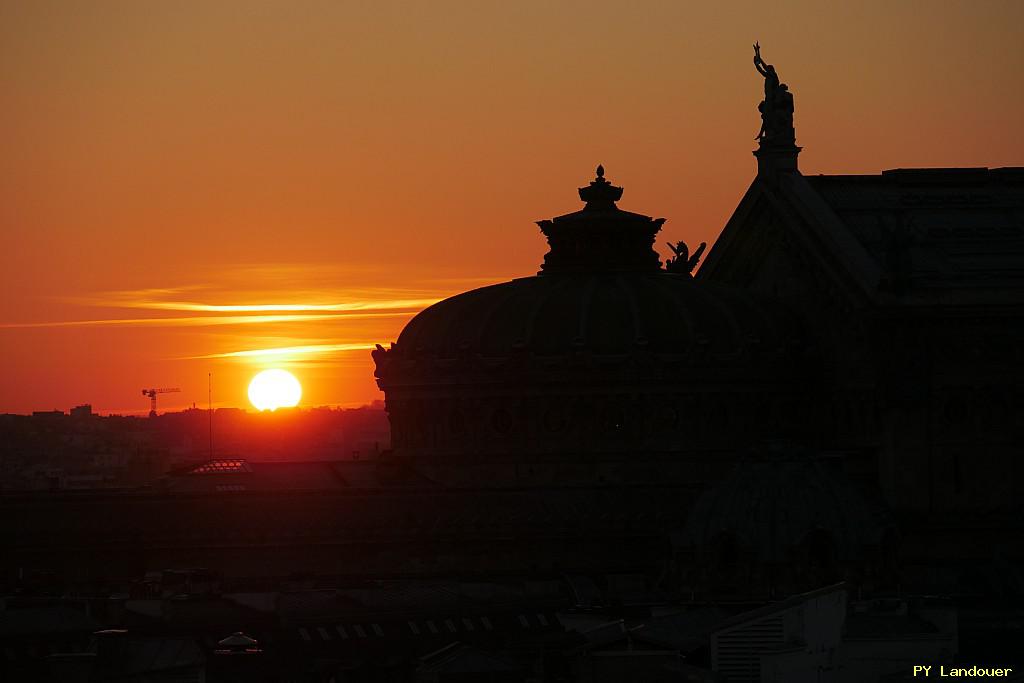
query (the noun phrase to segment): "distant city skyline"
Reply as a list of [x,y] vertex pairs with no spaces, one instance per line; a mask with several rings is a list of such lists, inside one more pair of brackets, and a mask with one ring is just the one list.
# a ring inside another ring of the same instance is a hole
[[762,83],[749,62],[755,39],[797,97],[796,121],[803,173],[874,173],[899,166],[1020,166],[1024,159],[1019,75],[1024,68],[1021,3],[862,3],[824,8],[817,3],[699,5],[659,1],[627,12],[617,3],[482,5],[455,3],[386,7],[314,2],[301,4],[189,3],[162,6],[127,3],[2,3],[0,29],[3,157],[0,161],[0,267],[5,295],[0,301],[0,412],[28,413],[89,403],[98,413],[147,413],[143,387],[175,386],[183,391],[162,398],[161,412],[206,405],[208,373],[212,373],[214,405],[248,408],[247,383],[261,369],[284,366],[302,380],[302,406],[363,404],[379,398],[369,349],[392,341],[416,311],[456,292],[537,272],[547,246],[533,221],[580,208],[574,189],[588,181],[599,162],[626,192],[619,206],[668,218],[657,247],[666,258],[665,240],[714,241],[755,171],[754,150]]

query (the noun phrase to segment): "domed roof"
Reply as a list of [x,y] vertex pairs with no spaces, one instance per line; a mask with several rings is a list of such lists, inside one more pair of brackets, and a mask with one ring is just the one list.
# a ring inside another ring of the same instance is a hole
[[664,221],[618,209],[615,204],[623,192],[605,179],[603,167],[598,167],[597,178],[578,192],[587,205],[580,211],[538,222],[551,247],[537,276],[522,278],[456,295],[424,310],[410,321],[390,351],[377,350],[378,378],[390,361],[419,359],[502,358],[521,353],[547,358],[584,353],[596,356],[621,356],[639,353],[667,354],[676,359],[697,356],[702,361],[737,361],[785,351],[795,328],[790,319],[748,292],[693,280],[688,269],[663,270],[653,243]]
[[413,355],[445,358],[478,355],[491,358],[504,357],[523,350],[539,356],[554,356],[583,351],[598,355],[623,355],[639,350],[677,355],[699,352],[721,358],[734,358],[749,351],[783,348],[787,340],[770,308],[734,290],[696,282],[686,275],[655,271],[651,272],[586,272],[558,277],[543,276],[523,278],[467,292],[440,302],[422,311],[404,328],[395,347]]
[[537,223],[550,244],[539,274],[459,294],[427,308],[412,319],[389,350],[379,345],[373,354],[378,385],[385,392],[395,453],[412,456],[470,458],[576,457],[580,454],[668,453],[760,443],[766,434],[783,437],[803,415],[791,407],[808,392],[794,319],[748,292],[692,279],[690,274],[701,249],[692,256],[681,244],[673,248],[677,256],[663,269],[653,242],[664,221],[616,208],[622,189],[609,184],[599,166],[596,179],[578,192],[586,205],[582,210]]

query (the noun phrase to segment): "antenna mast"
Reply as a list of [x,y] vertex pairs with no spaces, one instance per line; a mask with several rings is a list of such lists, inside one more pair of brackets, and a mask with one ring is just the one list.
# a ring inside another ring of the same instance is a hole
[[208,373],[208,409],[209,431],[209,456],[212,461],[213,458],[213,420],[212,397],[212,373]]

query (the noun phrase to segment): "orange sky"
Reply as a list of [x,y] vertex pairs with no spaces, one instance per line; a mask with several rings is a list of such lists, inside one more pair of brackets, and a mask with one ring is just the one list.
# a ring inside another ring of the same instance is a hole
[[[626,191],[620,207],[667,218],[663,239],[713,240],[751,179],[761,83],[750,61],[755,38],[794,93],[803,173],[873,173],[892,166],[1024,166],[1024,40],[1024,2],[688,3],[680,2],[271,2],[0,2],[0,270],[0,412],[24,412],[90,403],[101,412],[146,412],[142,387],[177,386],[183,392],[162,397],[162,409],[206,403],[207,372],[213,372],[216,405],[246,406],[246,382],[261,367],[289,367],[305,385],[304,405],[351,405],[377,398],[367,346],[389,342],[424,303],[478,285],[536,272],[546,247],[533,221],[578,209],[575,189],[589,180],[598,161]],[[232,353],[302,347],[270,355]]]

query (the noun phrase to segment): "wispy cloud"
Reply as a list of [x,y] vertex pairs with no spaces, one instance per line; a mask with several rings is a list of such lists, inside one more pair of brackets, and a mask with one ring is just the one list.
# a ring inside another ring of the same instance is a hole
[[336,303],[282,304],[210,304],[176,301],[140,301],[121,304],[123,306],[163,310],[209,312],[259,312],[292,311],[296,312],[309,311],[359,311],[400,309],[411,310],[418,310],[437,302],[440,297],[431,298],[401,299]]
[[362,313],[266,315],[231,316],[197,316],[175,317],[99,319],[64,321],[50,321],[15,323],[0,323],[0,329],[34,328],[85,327],[120,326],[150,327],[207,326],[256,324],[317,321],[343,319],[348,320],[370,318],[397,317],[408,315],[408,311],[389,311],[385,312],[368,312]]
[[[396,317],[413,314],[459,291],[493,282],[494,278],[422,277],[407,286],[397,287],[376,284],[382,275],[391,272],[386,268],[362,264],[323,266],[312,264],[245,264],[218,272],[218,281],[94,293],[90,296],[63,299],[68,302],[95,309],[107,309],[104,317],[93,315],[84,319],[0,323],[0,329],[34,328],[141,327],[196,327],[293,323],[330,320]],[[116,309],[152,311],[151,315],[142,317],[113,313]],[[172,315],[200,313],[208,315]]]
[[353,351],[363,351],[375,348],[375,344],[367,343],[343,343],[339,344],[320,344],[245,350],[187,357],[186,359],[242,358],[293,356]]

